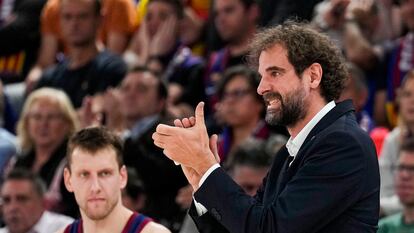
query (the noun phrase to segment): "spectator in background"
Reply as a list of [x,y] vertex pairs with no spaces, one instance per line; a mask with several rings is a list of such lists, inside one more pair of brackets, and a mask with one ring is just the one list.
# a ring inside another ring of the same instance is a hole
[[321,31],[329,35],[333,40],[343,51],[348,60],[363,70],[368,88],[368,98],[364,107],[367,112],[375,121],[377,125],[385,125],[384,114],[384,100],[380,91],[386,87],[383,68],[380,63],[384,55],[384,50],[382,47],[388,38],[383,38],[379,39],[382,32],[378,30],[386,23],[382,19],[379,11],[380,5],[379,1],[369,0],[325,0],[319,4],[315,9],[315,16],[312,23]]
[[74,221],[72,218],[45,210],[44,201],[45,187],[43,181],[38,177],[27,170],[23,169],[15,169],[8,174],[2,186],[1,191],[3,218],[6,225],[5,227],[0,229],[0,233],[29,233],[33,232],[44,233],[53,233]]
[[68,45],[68,57],[63,61],[45,72],[36,87],[45,87],[45,86],[58,88],[64,90],[71,100],[75,108],[79,108],[82,104],[83,98],[88,95],[94,95],[104,91],[110,86],[115,86],[119,84],[124,76],[127,68],[122,59],[106,50],[101,51],[96,43],[97,32],[102,19],[100,2],[96,0],[62,0],[60,5],[60,20],[62,33]]
[[399,114],[400,118],[399,125],[392,130],[386,137],[379,160],[381,179],[381,200],[380,198],[381,211],[383,215],[389,215],[397,212],[402,209],[395,191],[393,168],[397,165],[400,145],[404,138],[412,136],[414,131],[414,71],[409,71],[405,77],[400,87],[397,92],[397,99],[399,106]]
[[414,141],[412,137],[410,138],[406,138],[402,143],[400,147],[397,165],[395,168],[395,184],[396,194],[402,205],[402,212],[392,215],[380,220],[379,225],[378,233],[407,233],[414,232]]
[[[17,0],[13,1],[2,1],[0,4],[0,16],[6,17],[2,20],[0,19],[0,79],[5,83],[19,82],[23,81],[32,66],[35,62],[38,54],[38,50],[40,43],[40,15],[46,0]],[[10,14],[4,16],[7,6],[10,10]],[[11,5],[6,5],[11,3]]]
[[[191,47],[193,52],[194,52],[198,55],[204,55],[204,47],[201,41],[205,27],[205,24],[208,18],[212,1],[210,0],[182,0],[183,8],[184,6],[182,23],[180,25],[180,41],[185,45]],[[147,11],[147,7],[149,0],[139,0],[136,8],[137,10],[137,19],[139,26],[143,21]],[[125,60],[134,59],[135,55],[133,54],[125,53]]]
[[205,43],[205,39],[207,32],[207,20],[213,0],[184,0],[184,13],[183,18],[180,29],[180,39],[185,45],[190,47],[194,53],[200,56],[205,55],[206,49]]
[[273,156],[279,149],[284,143],[279,143],[270,147],[265,140],[259,139],[250,138],[237,148],[234,154],[233,158],[229,163],[229,168],[228,172],[235,182],[250,196],[254,196],[262,183],[263,179],[267,174],[273,159]]
[[215,110],[214,105],[218,100],[216,86],[221,77],[222,73],[228,68],[232,66],[240,65],[244,63],[243,58],[247,54],[249,42],[253,37],[256,30],[257,21],[260,14],[258,4],[253,0],[215,0],[213,6],[212,10],[214,18],[214,25],[218,32],[220,38],[225,42],[225,46],[221,49],[211,54],[208,59],[205,76],[204,85],[208,103],[206,110],[212,114]]
[[145,68],[138,68],[129,72],[122,82],[120,88],[120,101],[118,105],[125,120],[127,129],[125,136],[124,151],[124,159],[125,163],[128,167],[133,168],[141,179],[146,190],[147,197],[142,213],[150,216],[173,231],[179,229],[184,213],[175,202],[177,190],[187,184],[186,180],[180,168],[170,160],[164,156],[162,150],[155,146],[151,137],[156,127],[160,123],[172,123],[172,116],[169,115],[166,104],[168,92],[165,85],[157,75]]
[[355,65],[351,63],[347,63],[348,73],[349,71],[349,77],[345,84],[345,86],[338,100],[338,102],[348,99],[352,99],[355,110],[357,121],[362,129],[369,133],[374,127],[374,123],[370,116],[364,109],[368,96],[368,89],[365,80],[365,76],[362,70]]
[[[101,23],[99,24],[98,35],[99,48],[105,47],[110,51],[116,54],[121,55],[127,47],[130,38],[133,32],[136,28],[136,19],[133,2],[130,0],[91,0],[92,4],[96,6],[95,10],[95,15],[102,15]],[[62,48],[65,54],[69,54],[71,46],[66,34],[63,30],[69,26],[59,22],[62,20],[60,11],[62,10],[61,4],[66,1],[56,0],[49,0],[44,8],[41,21],[42,29],[42,36],[39,56],[35,65],[31,70],[26,80],[29,91],[39,79],[45,69],[54,64],[56,59],[59,59],[57,55]],[[102,9],[98,6],[102,5]]]
[[387,56],[387,72],[386,70],[387,78],[387,87],[386,91],[383,91],[383,95],[386,95],[386,109],[387,119],[390,126],[393,127],[397,124],[398,110],[396,104],[397,89],[399,88],[402,83],[405,76],[410,70],[414,69],[414,51],[413,47],[414,41],[414,0],[399,0],[402,19],[404,24],[408,30],[407,34],[396,41],[392,49]]
[[[24,105],[21,117],[18,123],[17,135],[21,146],[21,153],[13,164],[14,167],[18,167],[25,168],[40,176],[40,178],[44,181],[49,192],[55,192],[53,184],[53,179],[58,179],[57,188],[62,180],[55,177],[61,177],[63,169],[67,140],[78,129],[78,122],[75,111],[65,93],[59,90],[48,88],[42,88],[35,91],[29,95]],[[57,190],[58,197],[50,201],[59,203],[59,211],[75,216],[76,210],[70,205],[71,197],[67,192],[63,193],[66,189]]]
[[194,107],[199,101],[204,99],[204,89],[203,85],[202,74],[204,67],[202,59],[193,55],[190,49],[181,43],[180,39],[179,30],[183,17],[183,7],[180,0],[152,0],[148,2],[146,16],[140,27],[131,42],[129,50],[136,54],[136,60],[131,62],[130,66],[141,65],[146,65],[155,72],[162,74],[163,80],[167,82],[169,91],[168,102],[169,105],[175,105],[183,103]]
[[141,212],[145,205],[146,194],[145,191],[144,186],[141,179],[138,176],[134,168],[127,168],[128,180],[126,186],[122,191],[122,202],[124,206],[133,211]]
[[263,13],[261,17],[261,25],[266,26],[270,26],[279,24],[283,23],[287,19],[295,18],[299,20],[303,20],[310,21],[312,17],[313,13],[314,6],[322,0],[298,0],[294,1],[286,0],[275,0],[271,1],[257,1],[260,3]]

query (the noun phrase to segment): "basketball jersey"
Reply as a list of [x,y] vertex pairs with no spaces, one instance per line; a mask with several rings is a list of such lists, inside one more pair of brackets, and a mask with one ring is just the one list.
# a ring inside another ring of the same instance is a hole
[[[146,225],[148,223],[153,220],[150,218],[145,216],[145,215],[134,212],[131,216],[123,229],[121,233],[140,233],[142,230]],[[65,233],[83,233],[83,228],[82,221],[83,220],[80,219],[76,220],[71,224],[67,226],[64,232]]]

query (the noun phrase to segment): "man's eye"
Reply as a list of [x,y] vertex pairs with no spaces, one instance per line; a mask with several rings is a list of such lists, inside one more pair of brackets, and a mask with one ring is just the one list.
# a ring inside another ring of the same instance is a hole
[[272,71],[274,72],[271,72],[271,76],[274,77],[280,76],[280,72],[276,71]]
[[101,178],[102,177],[106,177],[110,175],[111,173],[107,171],[104,171],[100,173]]
[[80,177],[83,178],[89,177],[87,176],[90,175],[86,172],[82,172],[81,174],[80,172]]

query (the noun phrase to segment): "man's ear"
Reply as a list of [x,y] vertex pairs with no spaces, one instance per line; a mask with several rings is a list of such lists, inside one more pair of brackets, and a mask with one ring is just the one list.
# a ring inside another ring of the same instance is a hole
[[120,179],[121,189],[125,188],[127,184],[128,177],[127,170],[125,165],[123,165],[120,170]]
[[323,71],[321,65],[318,63],[312,63],[306,70],[307,74],[308,74],[310,79],[309,82],[310,86],[312,89],[316,89],[319,88],[321,81],[323,73]]
[[71,178],[71,173],[67,167],[64,168],[64,174],[63,172],[64,178],[64,183],[66,188],[69,192],[73,192],[73,190],[70,178]]

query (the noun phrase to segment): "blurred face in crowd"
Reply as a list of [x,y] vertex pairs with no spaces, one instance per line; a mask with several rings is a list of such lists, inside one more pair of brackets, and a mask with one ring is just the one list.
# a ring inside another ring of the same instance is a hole
[[402,204],[412,207],[414,206],[414,152],[402,151],[400,154],[398,168],[397,166],[396,180],[395,185],[396,183],[396,192]]
[[159,80],[149,72],[132,72],[127,75],[123,80],[120,88],[121,104],[120,108],[122,113],[129,121],[133,121],[138,120],[144,117],[159,113],[162,111],[164,105],[164,101],[159,99],[158,90]]
[[29,231],[37,222],[40,218],[44,210],[42,198],[39,193],[35,191],[33,184],[27,180],[19,180],[9,180],[4,183],[1,191],[1,195],[3,203],[3,214],[4,220],[6,224],[9,229],[10,233],[25,233]]
[[33,142],[35,147],[55,147],[61,144],[64,140],[68,134],[69,128],[69,124],[65,119],[57,103],[57,102],[50,100],[46,98],[41,98],[36,101],[30,106],[27,117],[27,123],[29,136]]
[[256,124],[259,119],[264,106],[262,102],[257,99],[255,91],[249,84],[246,78],[239,75],[234,77],[225,86],[222,98],[220,102],[220,114],[223,118],[224,122],[231,126],[236,126],[251,125],[251,123]]
[[310,92],[303,81],[303,78],[299,78],[290,62],[288,61],[286,49],[278,44],[262,52],[259,58],[259,68],[258,70],[262,77],[257,92],[262,95],[267,106],[266,119],[268,123],[273,125],[278,124],[286,126],[292,126],[305,117],[307,109],[306,108],[309,104],[306,103],[306,98]]
[[70,170],[65,167],[64,174],[65,184],[69,192],[73,192],[80,209],[82,216],[86,216],[92,220],[101,220],[109,216],[116,207],[121,205],[121,189],[126,186],[127,179],[127,175],[125,166],[119,167],[116,157],[116,153],[113,148],[109,147],[99,150],[93,153],[83,150],[78,147],[73,150],[71,157]]
[[355,78],[349,77],[346,82],[343,90],[338,100],[340,102],[345,100],[350,99],[352,100],[355,107],[356,111],[357,112],[361,111],[365,105],[368,95],[367,91],[365,88],[361,90],[361,88],[358,88],[356,82]]
[[215,17],[214,19],[215,25],[221,38],[225,41],[231,42],[239,40],[240,38],[244,36],[248,29],[249,22],[248,21],[248,11],[240,0],[216,0],[214,4],[214,13]]
[[401,0],[401,5],[400,3],[401,11],[401,15],[404,22],[409,29],[409,30],[413,31],[414,29],[414,0]]
[[414,126],[414,77],[409,77],[411,78],[407,79],[404,86],[401,86],[401,88],[398,93],[399,97],[399,101],[400,109],[399,107],[400,114],[403,120],[406,124],[410,126]]
[[263,179],[266,175],[269,169],[265,168],[256,168],[246,165],[236,165],[233,170],[232,173],[232,177],[235,182],[242,187],[242,188],[248,195],[253,196],[254,196],[262,183]]
[[93,0],[61,0],[60,19],[61,29],[65,40],[67,41],[69,45],[77,47],[82,47],[90,45],[95,43],[96,34],[100,23],[100,15],[96,13],[96,8]]
[[[171,20],[173,17],[177,19],[177,14],[176,16],[175,10],[173,6],[167,3],[160,1],[150,1],[147,7],[147,12],[145,18],[145,19],[147,23],[147,27],[148,33],[150,38],[152,38],[166,21]],[[176,29],[174,30],[178,30],[178,25]]]

